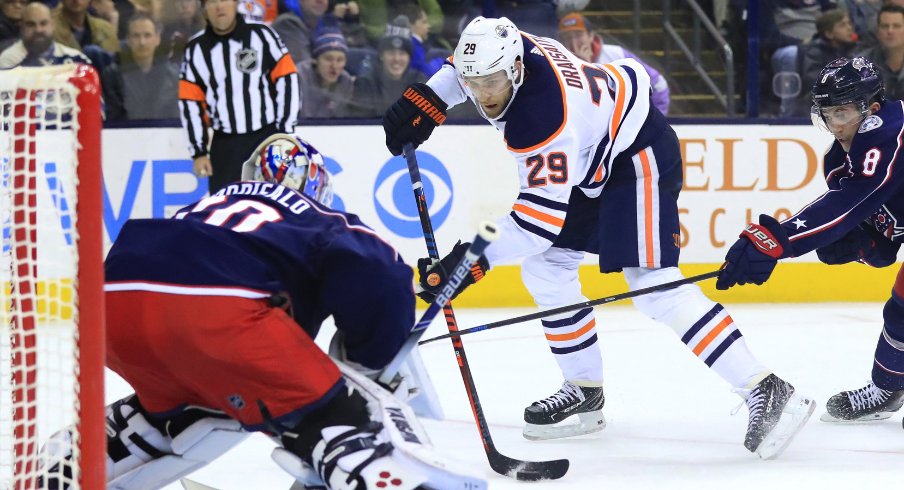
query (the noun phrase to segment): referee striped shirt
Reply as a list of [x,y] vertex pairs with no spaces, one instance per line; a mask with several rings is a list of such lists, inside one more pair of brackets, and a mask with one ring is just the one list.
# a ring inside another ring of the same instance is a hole
[[179,101],[182,124],[186,130],[193,159],[207,154],[209,127],[221,133],[236,134],[250,133],[274,124],[280,132],[292,133],[300,107],[299,81],[295,66],[284,45],[275,32],[263,24],[246,23],[239,14],[234,31],[222,36],[215,34],[210,26],[192,38],[186,47],[179,83]]

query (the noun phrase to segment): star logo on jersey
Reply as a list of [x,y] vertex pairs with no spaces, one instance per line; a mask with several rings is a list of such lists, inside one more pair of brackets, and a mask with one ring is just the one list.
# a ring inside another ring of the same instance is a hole
[[791,222],[796,226],[796,229],[806,228],[806,221],[799,218]]
[[236,68],[243,73],[250,73],[256,70],[258,66],[258,52],[252,49],[242,49],[237,52],[235,56]]

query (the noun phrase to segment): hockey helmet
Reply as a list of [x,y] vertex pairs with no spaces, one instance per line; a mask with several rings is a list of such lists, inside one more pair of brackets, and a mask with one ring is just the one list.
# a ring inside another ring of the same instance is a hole
[[[471,99],[477,98],[469,86],[468,80],[488,76],[501,71],[513,88],[513,94],[507,105],[497,118],[505,113],[524,79],[522,71],[517,68],[516,61],[524,61],[524,46],[520,31],[508,18],[486,18],[479,15],[465,27],[454,52],[453,62],[457,72]],[[478,103],[478,109],[482,111]]]
[[331,206],[333,196],[331,176],[325,167],[322,156],[314,147],[305,141],[291,134],[275,134],[260,144],[251,157],[243,166],[242,180],[267,182],[282,185],[298,191],[324,205]]
[[841,57],[829,63],[820,73],[818,78],[811,91],[812,106],[811,115],[816,126],[826,130],[823,109],[830,107],[836,107],[854,103],[861,119],[868,115],[869,111],[868,107],[873,102],[885,102],[885,90],[881,76],[872,62],[865,57],[855,57],[851,59]]

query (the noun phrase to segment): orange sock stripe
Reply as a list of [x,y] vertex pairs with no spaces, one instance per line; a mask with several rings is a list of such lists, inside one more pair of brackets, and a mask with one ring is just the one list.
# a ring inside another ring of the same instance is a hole
[[693,352],[695,355],[699,356],[706,348],[727,326],[732,324],[733,322],[730,316],[727,316],[718,324],[694,347]]
[[585,326],[574,332],[566,334],[553,334],[545,333],[547,340],[552,341],[562,341],[573,340],[578,338],[586,333],[595,327],[595,319],[592,318]]

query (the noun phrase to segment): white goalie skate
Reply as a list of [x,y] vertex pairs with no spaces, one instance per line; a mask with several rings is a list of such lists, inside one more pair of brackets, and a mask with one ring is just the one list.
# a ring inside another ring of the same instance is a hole
[[525,424],[522,435],[529,440],[542,440],[564,438],[593,433],[603,430],[607,424],[601,410],[605,401],[602,386],[595,387],[579,386],[569,381],[565,381],[561,389],[551,396],[533,403],[525,409],[524,416]]

